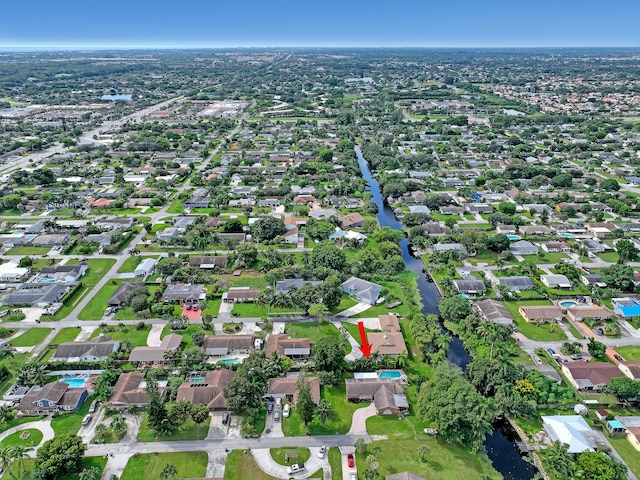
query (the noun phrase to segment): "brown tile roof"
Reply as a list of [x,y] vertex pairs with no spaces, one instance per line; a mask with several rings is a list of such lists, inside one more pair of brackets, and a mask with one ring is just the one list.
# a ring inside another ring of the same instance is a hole
[[601,306],[593,305],[591,306],[584,306],[578,307],[576,306],[568,308],[567,311],[570,314],[575,318],[581,318],[579,319],[590,318],[597,318],[608,319],[614,314],[606,308]]
[[305,349],[310,350],[310,338],[292,338],[285,334],[273,334],[268,337],[266,351],[267,356],[271,355],[273,352],[277,352],[282,355],[286,355],[287,350]]
[[226,401],[224,397],[224,390],[234,376],[236,372],[226,369],[217,369],[206,373],[204,377],[204,382],[184,381],[178,388],[176,397],[176,401],[187,401],[193,404],[201,404],[205,405],[210,409],[222,409],[226,407]]
[[387,332],[399,332],[401,331],[397,315],[391,314],[385,315],[379,315],[378,318],[380,323],[380,327],[382,331]]
[[206,336],[203,345],[204,350],[225,348],[231,350],[238,350],[251,349],[253,346],[254,339],[253,335],[247,334],[249,335],[226,335]]
[[345,380],[346,386],[346,397],[349,399],[372,400],[382,386],[386,386],[392,393],[399,394],[403,394],[403,388],[399,383],[391,379],[385,378],[369,378],[361,379],[349,378]]
[[[141,386],[144,379],[144,374],[137,372],[122,373],[116,383],[110,398],[107,403],[116,406],[127,406],[131,404],[138,405],[144,405],[148,403],[148,396],[145,389]],[[166,389],[163,387],[158,388],[163,396]]]
[[368,334],[369,343],[372,345],[372,353],[377,353],[381,355],[399,355],[407,352],[405,341],[401,332],[372,332]]
[[557,318],[562,317],[562,312],[560,308],[555,306],[521,306],[520,309],[528,318],[533,319],[542,319],[551,320]]
[[[61,382],[53,382],[44,385],[43,387],[32,387],[26,395],[22,399],[18,406],[18,410],[27,411],[31,410],[35,408],[35,403],[39,401],[45,400],[59,405],[69,387],[68,384]],[[47,407],[40,407],[41,409],[45,409]]]
[[350,227],[357,223],[362,222],[366,219],[361,215],[362,214],[356,212],[342,217],[340,219],[341,222],[343,227],[346,228]]
[[616,366],[610,363],[604,362],[594,362],[578,361],[562,365],[571,373],[571,376],[577,381],[582,379],[590,381],[593,385],[606,384],[613,378],[622,377],[622,374]]
[[226,298],[235,300],[238,299],[254,299],[258,297],[260,293],[260,289],[250,289],[239,287],[233,287],[228,290]]
[[178,349],[182,342],[182,335],[170,334],[163,338],[160,346],[154,347],[136,347],[132,349],[129,357],[129,361],[142,362],[161,362],[165,360],[165,353],[169,351],[174,351]]
[[[298,395],[296,385],[298,379],[294,377],[288,378],[271,378],[268,383],[267,390],[267,395],[283,395],[292,396],[294,402],[297,402]],[[320,392],[320,385],[318,377],[307,377],[310,383],[312,399],[315,403],[319,402],[321,397]]]

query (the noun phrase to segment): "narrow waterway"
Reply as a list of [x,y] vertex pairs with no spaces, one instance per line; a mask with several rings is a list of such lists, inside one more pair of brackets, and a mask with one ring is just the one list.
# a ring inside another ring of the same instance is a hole
[[[531,480],[535,473],[534,467],[523,459],[520,455],[515,444],[516,437],[508,433],[503,425],[488,435],[484,443],[488,455],[494,467],[507,480]],[[434,314],[439,315],[438,306],[440,299],[439,291],[434,283],[428,281],[423,271],[424,266],[421,259],[413,257],[410,252],[408,239],[404,238],[400,243],[403,258],[407,268],[418,274],[418,287],[423,304],[422,313],[427,314]],[[356,153],[363,178],[368,182],[368,190],[372,195],[372,200],[378,207],[377,217],[381,226],[387,226],[397,230],[402,230],[402,224],[396,219],[392,209],[384,203],[378,182],[372,175],[359,147],[356,147]],[[459,338],[453,337],[447,352],[448,360],[464,369],[472,359]]]

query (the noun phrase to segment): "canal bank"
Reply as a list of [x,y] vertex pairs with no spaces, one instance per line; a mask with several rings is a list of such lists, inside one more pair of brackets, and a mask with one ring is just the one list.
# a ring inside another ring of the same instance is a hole
[[[535,468],[521,457],[516,445],[517,434],[503,425],[499,425],[486,439],[484,443],[487,454],[496,470],[507,480],[531,480],[536,472]],[[417,284],[423,304],[422,313],[439,315],[438,307],[440,299],[440,294],[434,282],[429,282],[424,272],[424,264],[420,258],[415,258],[411,253],[408,238],[403,238],[399,243],[406,268],[418,274]],[[355,149],[363,178],[368,182],[368,190],[372,195],[372,200],[378,207],[377,219],[382,227],[387,226],[396,230],[402,230],[402,225],[396,218],[392,210],[384,203],[379,184],[372,175],[359,147]],[[446,355],[448,360],[464,369],[472,359],[460,338],[453,337]]]

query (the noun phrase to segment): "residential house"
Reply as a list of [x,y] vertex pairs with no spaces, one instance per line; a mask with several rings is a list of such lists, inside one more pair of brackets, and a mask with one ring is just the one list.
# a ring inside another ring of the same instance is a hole
[[26,276],[30,273],[30,268],[19,267],[17,263],[11,262],[0,264],[0,282],[14,283],[19,282]]
[[517,229],[515,225],[511,225],[499,224],[496,227],[496,232],[497,234],[510,235],[515,235],[517,231]]
[[218,235],[222,244],[227,244],[227,242],[232,242],[235,244],[240,244],[246,242],[246,234],[241,232],[239,233],[230,232],[228,233],[219,233]]
[[108,246],[112,244],[112,237],[118,233],[117,230],[106,231],[101,233],[95,234],[89,234],[84,237],[84,240],[91,243],[95,243],[101,246]]
[[224,397],[224,390],[235,375],[235,371],[221,368],[201,374],[192,374],[177,388],[176,401],[185,401],[191,404],[199,404],[206,405],[209,410],[213,411],[226,410],[226,400]]
[[59,247],[67,244],[71,239],[71,235],[62,233],[63,234],[43,234],[39,235],[30,241],[29,243],[34,246],[49,247]]
[[515,256],[532,255],[536,255],[539,251],[538,247],[529,242],[525,240],[521,240],[511,244],[509,247],[510,252]]
[[552,442],[559,442],[568,446],[567,451],[573,454],[594,451],[595,441],[597,435],[587,423],[581,415],[559,415],[555,416],[541,416],[543,427]]
[[562,370],[569,381],[578,391],[594,391],[598,392],[604,389],[612,378],[618,378],[623,376],[619,369],[611,363],[605,362],[594,362],[579,361],[562,364]]
[[100,335],[94,339],[88,341],[66,342],[59,344],[54,353],[49,360],[52,362],[93,362],[104,361],[113,353],[119,350],[120,342],[108,336]]
[[[126,411],[131,407],[142,409],[148,407],[149,399],[146,389],[147,384],[145,380],[145,374],[138,372],[128,372],[120,375],[113,389],[110,397],[106,403],[107,410],[112,411]],[[162,399],[166,394],[167,381],[158,381],[159,392]]]
[[478,279],[473,279],[469,280],[453,280],[454,287],[458,293],[473,295],[483,294],[486,290],[486,287],[483,281]]
[[76,285],[70,284],[40,283],[29,283],[18,286],[14,292],[4,299],[3,303],[6,305],[21,305],[35,307],[47,307],[55,303],[59,303],[67,292]]
[[206,292],[203,285],[170,284],[167,287],[162,297],[162,302],[167,303],[190,303],[192,304],[206,301]]
[[541,275],[540,279],[543,284],[549,288],[558,289],[570,289],[573,285],[571,281],[564,275],[556,274],[550,275]]
[[616,420],[625,428],[627,441],[638,451],[640,451],[640,416],[616,416]]
[[509,290],[516,291],[520,291],[531,290],[534,288],[534,284],[530,277],[524,276],[511,276],[507,277],[498,277],[497,283],[506,285]]
[[341,284],[341,289],[345,292],[355,297],[358,301],[370,304],[371,305],[375,304],[378,300],[382,287],[383,286],[355,277],[351,277]]
[[373,378],[367,375],[361,376],[356,373],[353,378],[349,378],[345,380],[347,401],[356,403],[361,402],[373,402],[377,415],[395,415],[407,412],[409,407],[407,399],[403,392],[403,388],[400,383],[392,379],[384,378],[379,378],[376,374]]
[[136,267],[134,271],[134,276],[140,276],[145,277],[149,275],[154,271],[157,260],[153,258],[146,258],[140,262]]
[[635,381],[640,381],[640,361],[620,361],[617,366],[620,371],[626,376],[631,379]]
[[612,223],[590,223],[586,225],[587,231],[591,233],[594,238],[602,239],[611,234],[617,227]]
[[514,321],[513,317],[502,303],[493,299],[485,299],[475,303],[475,307],[480,316],[486,320],[502,325],[512,325]]
[[266,353],[267,357],[275,352],[293,359],[304,359],[309,357],[311,353],[310,340],[309,338],[292,338],[284,334],[270,334],[267,340]]
[[612,317],[613,313],[604,307],[595,305],[577,305],[567,309],[567,318],[573,321],[584,321],[588,319],[601,320],[606,320]]
[[378,315],[380,324],[381,332],[370,332],[367,339],[372,346],[371,352],[386,356],[395,356],[407,353],[407,349],[400,327],[397,316],[393,314]]
[[607,284],[603,280],[603,276],[595,274],[584,274],[586,275],[581,275],[579,279],[584,285],[589,286],[596,286],[600,288],[606,288]]
[[226,270],[228,262],[228,256],[193,256],[189,258],[189,266],[194,267],[205,270],[213,270],[217,269],[222,271]]
[[249,287],[230,287],[228,291],[222,294],[222,298],[223,302],[234,303],[252,302],[256,300],[260,293],[260,289],[253,289]]
[[519,233],[525,235],[536,235],[540,236],[551,235],[552,231],[548,227],[541,225],[534,225],[532,226],[520,226],[518,229]]
[[465,207],[468,212],[472,214],[490,214],[494,211],[493,207],[489,204],[475,203],[465,204]]
[[433,249],[437,252],[441,252],[453,250],[460,252],[467,257],[468,253],[466,248],[464,245],[457,243],[438,243],[433,245]]
[[134,290],[141,287],[145,286],[144,282],[122,282],[117,288],[114,293],[107,302],[108,307],[121,307],[127,305],[127,298],[130,293]]
[[205,226],[208,228],[218,228],[228,220],[230,220],[228,218],[214,217],[208,217],[206,221],[205,222]]
[[562,310],[558,307],[551,305],[547,306],[519,306],[519,313],[527,322],[534,323],[552,321],[560,321],[562,318]]
[[[277,378],[270,378],[267,385],[267,392],[265,397],[270,398],[281,398],[296,405],[298,399],[297,376],[291,376],[293,377]],[[311,396],[313,401],[317,404],[321,399],[319,378],[315,376],[308,376],[306,377],[309,382],[311,387]]]
[[640,316],[640,300],[635,298],[627,297],[623,297],[619,298],[612,298],[612,304],[615,314],[625,318],[629,318],[633,317]]
[[563,241],[553,241],[551,242],[546,242],[542,243],[542,249],[548,253],[568,253],[572,250],[569,244]]
[[286,229],[288,230],[282,234],[282,236],[285,242],[289,244],[297,245],[300,240],[300,237],[304,238],[302,234],[297,227]]
[[275,294],[288,294],[292,288],[293,289],[300,290],[304,285],[317,286],[322,285],[323,281],[316,281],[300,279],[286,279],[282,281],[276,281],[275,286]]
[[160,365],[168,363],[170,360],[168,357],[178,351],[182,344],[182,335],[170,334],[164,337],[160,345],[156,347],[145,347],[141,346],[133,348],[130,354],[129,359],[130,362],[137,362],[141,364],[151,364]]
[[[363,224],[366,219],[359,213],[356,212],[345,216],[340,217],[340,221],[344,229],[355,228],[360,228]],[[311,216],[311,211],[310,214]]]
[[254,336],[250,334],[244,335],[226,335],[206,336],[204,341],[203,348],[206,355],[216,357],[230,355],[247,355],[254,349]]
[[464,208],[462,207],[450,206],[443,206],[439,207],[439,213],[440,213],[444,215],[460,215],[464,214]]
[[109,229],[123,229],[132,227],[134,222],[132,217],[125,217],[123,218],[119,217],[110,218],[102,219],[95,220],[94,225],[100,228]]
[[588,252],[595,254],[602,253],[607,250],[607,246],[604,244],[599,242],[592,239],[582,239],[582,244],[584,245]]
[[51,414],[55,412],[72,411],[76,411],[81,407],[88,395],[88,391],[84,387],[78,388],[71,388],[67,383],[61,382],[52,382],[41,387],[37,386],[31,387],[28,392],[22,399],[17,407],[18,412],[23,416],[34,416]]
[[77,282],[86,272],[88,268],[87,264],[82,263],[77,265],[67,265],[51,267],[44,267],[41,269],[38,281],[42,282],[44,280],[50,281],[52,280],[56,283],[66,283]]

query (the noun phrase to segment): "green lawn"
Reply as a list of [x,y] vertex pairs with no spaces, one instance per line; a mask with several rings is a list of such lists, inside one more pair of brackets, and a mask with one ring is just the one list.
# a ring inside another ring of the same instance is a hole
[[267,317],[267,311],[265,307],[259,306],[251,301],[246,303],[234,303],[232,311],[232,315],[236,317],[242,318]]
[[636,477],[640,477],[640,454],[629,442],[626,438],[608,438],[613,447]]
[[64,306],[57,312],[53,315],[42,315],[41,319],[44,321],[53,321],[60,320],[68,316],[73,310],[77,304],[91,289],[91,287],[85,286],[78,288],[69,296],[64,299]]
[[22,334],[16,338],[10,341],[11,345],[15,347],[28,347],[37,345],[42,342],[51,331],[51,329],[47,328],[33,328],[26,331]]
[[304,436],[308,429],[312,435],[334,435],[345,434],[350,429],[353,412],[358,409],[366,407],[370,403],[349,403],[346,399],[346,387],[343,381],[341,384],[333,387],[321,386],[321,397],[332,405],[335,415],[334,419],[328,421],[324,427],[315,420],[308,428],[303,424],[295,408],[292,409],[291,414],[288,418],[283,418],[283,431],[286,436]]
[[329,449],[328,456],[329,462],[331,466],[332,480],[343,480],[342,467],[342,456],[340,450],[336,447],[332,447]]
[[[281,465],[290,465],[296,463],[303,463],[307,462],[310,457],[310,452],[308,448],[304,447],[283,447],[279,448],[274,448],[270,449],[271,455],[274,460]],[[287,450],[297,450],[297,458],[285,460],[285,455]]]
[[[274,478],[264,473],[255,462],[254,458],[248,451],[234,450],[227,457],[224,476],[224,480],[273,480]],[[126,480],[123,475],[122,480]]]
[[619,257],[617,252],[616,252],[610,251],[612,252],[606,252],[598,254],[597,255],[599,258],[606,262],[610,262],[614,263],[617,262]]
[[13,247],[6,252],[6,255],[24,255],[22,256],[31,255],[44,255],[50,251],[50,247],[21,246],[23,247]]
[[[411,306],[407,299],[407,295],[412,295],[417,296],[417,273],[405,270],[396,276],[399,281],[391,282],[380,282],[383,288],[387,288],[389,292],[386,296],[387,300],[379,305],[375,305],[361,313],[355,315],[349,318],[371,318],[386,314],[390,311],[401,316],[408,316],[417,312],[418,308]],[[390,310],[387,308],[387,304],[396,301],[402,301],[401,305]],[[412,287],[408,289],[405,287],[404,282],[408,283]]]
[[157,259],[159,255],[145,255],[144,257],[138,256],[134,256],[127,258],[121,267],[116,271],[119,273],[130,273],[135,271],[135,269],[140,262],[146,258],[153,258]]
[[337,340],[339,340],[340,336],[338,329],[332,324],[327,322],[323,322],[320,327],[320,330],[318,331],[317,323],[313,322],[314,323],[287,323],[285,332],[295,338],[310,338],[312,343],[317,342],[320,338],[327,337],[332,337]]
[[100,320],[103,316],[107,307],[107,302],[115,292],[121,282],[114,280],[108,282],[94,295],[92,301],[87,304],[78,315],[79,320]]
[[201,478],[205,475],[208,462],[208,454],[204,451],[199,451],[195,452],[178,452],[151,454],[136,454],[131,457],[120,478],[122,480],[159,479],[161,473],[167,464],[173,464],[178,471],[177,478]]
[[551,264],[555,265],[566,259],[570,257],[566,254],[560,253],[545,253],[544,256],[536,255],[524,255],[523,257],[525,262],[533,265],[546,264]]
[[520,332],[530,340],[541,341],[563,340],[567,339],[566,335],[559,325],[554,325],[551,332],[551,323],[541,324],[539,325],[526,322],[518,312],[519,306],[529,306],[550,305],[549,301],[541,300],[531,300],[529,301],[507,302],[502,302],[514,318],[516,325]]
[[121,342],[128,341],[134,346],[147,346],[147,338],[152,325],[149,324],[145,324],[145,328],[141,330],[136,330],[135,325],[126,325],[122,331],[117,326],[115,331],[110,332],[108,331],[104,332],[100,329],[97,329],[91,334],[90,339],[97,337],[101,333],[111,337],[115,340],[117,340]]
[[194,346],[192,339],[192,334],[198,332],[203,332],[207,335],[214,335],[213,329],[209,330],[204,330],[204,325],[200,324],[189,324],[186,329],[182,330],[178,330],[172,331],[168,325],[164,327],[161,333],[161,340],[167,335],[171,333],[177,334],[182,336],[183,340],[183,349],[187,349]]
[[106,258],[100,259],[88,259],[85,263],[89,266],[86,274],[82,279],[84,284],[92,285],[98,283],[112,267],[116,263],[116,259]]
[[34,447],[39,445],[42,440],[43,436],[42,432],[37,429],[29,429],[16,432],[8,436],[0,442],[0,446],[7,447],[13,447],[21,445],[28,447]]
[[614,350],[618,353],[626,360],[629,361],[640,361],[640,346],[625,346],[623,347],[618,347]]
[[344,292],[342,294],[341,300],[338,306],[330,312],[333,314],[346,310],[354,306],[358,303],[355,299],[352,299],[349,295]]
[[67,327],[62,329],[58,332],[50,343],[56,345],[61,343],[73,341],[77,337],[81,330],[81,327]]
[[71,434],[77,434],[81,426],[82,420],[88,412],[91,402],[92,402],[91,397],[88,397],[78,411],[74,413],[59,416],[52,419],[51,425],[56,435]]
[[149,428],[146,413],[145,415],[138,434],[138,441],[143,442],[166,441],[200,440],[202,440],[207,437],[210,421],[210,416],[202,425],[197,425],[190,419],[181,425],[180,428],[171,433],[166,435],[162,435],[154,431]]
[[250,271],[248,272],[244,271],[240,276],[226,275],[219,275],[219,280],[227,283],[234,287],[243,286],[254,288],[263,289],[269,285],[265,278],[265,275],[257,272]]
[[[431,480],[448,480],[452,479],[481,480],[498,479],[502,478],[499,473],[494,470],[487,456],[483,453],[473,454],[458,446],[446,444],[433,438],[426,438],[419,440],[394,438],[387,440],[375,442],[375,444],[381,447],[381,451],[377,456],[379,464],[378,471],[382,478],[390,474],[407,471]],[[365,460],[369,452],[362,454],[357,454],[356,462],[358,471],[358,477],[363,479],[363,472],[368,466]],[[427,445],[429,449],[425,463],[420,463],[417,451],[420,445]]]

